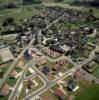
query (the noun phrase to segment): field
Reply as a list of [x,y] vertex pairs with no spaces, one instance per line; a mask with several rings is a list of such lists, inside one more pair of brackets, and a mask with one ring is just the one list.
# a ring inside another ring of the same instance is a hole
[[27,7],[13,9],[8,9],[0,10],[0,24],[2,24],[3,20],[7,18],[7,17],[11,17],[15,18],[16,23],[19,23],[21,19],[28,18],[29,18],[29,19],[33,17],[33,15],[38,14],[41,12],[39,11],[32,7],[33,8],[29,8],[26,6]]
[[15,83],[16,85],[17,79],[12,78],[14,79],[12,79],[8,78],[6,82],[9,86],[14,87]]
[[9,62],[8,62],[4,64],[0,65],[0,69],[3,74],[3,76],[4,76],[6,72],[7,72],[9,68],[12,63],[12,61],[11,61]]
[[4,96],[0,96],[0,100],[8,100],[9,97],[11,93],[11,91],[10,91],[7,96],[2,97]]
[[[98,68],[97,67],[96,71],[93,72],[93,75],[97,78],[99,79],[99,68]],[[99,67],[99,64],[98,66]]]
[[0,0],[0,4],[4,4],[11,3],[22,3],[22,0]]
[[49,98],[49,100],[59,100],[57,97],[48,90],[47,90],[40,95],[43,99],[44,98],[46,97],[46,99]]
[[75,100],[99,100],[99,94],[98,96],[99,92],[99,85],[94,85],[92,86],[91,86],[87,88],[82,92],[79,94],[80,95],[76,97]]
[[[78,87],[79,85],[79,89],[75,92],[68,91],[68,90],[65,86],[64,89],[67,90],[67,91],[68,96],[72,96],[71,95],[75,96],[75,99],[74,100],[99,100],[97,98],[99,98],[99,96],[97,95],[99,91],[99,85],[96,84],[88,81],[84,76],[80,76],[78,81],[77,82]],[[72,78],[70,76],[64,79],[64,81],[66,81]],[[96,99],[93,99],[95,96]],[[95,93],[95,91],[96,91],[96,92]],[[92,99],[91,99],[91,98],[92,98]]]
[[1,56],[0,57],[0,64],[3,62]]

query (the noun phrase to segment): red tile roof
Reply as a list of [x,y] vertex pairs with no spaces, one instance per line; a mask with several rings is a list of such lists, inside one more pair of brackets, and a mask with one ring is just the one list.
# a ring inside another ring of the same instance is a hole
[[43,95],[42,100],[51,100],[49,96],[44,96]]
[[55,91],[55,95],[59,96],[60,97],[64,97],[65,96],[64,92],[60,89],[58,89]]

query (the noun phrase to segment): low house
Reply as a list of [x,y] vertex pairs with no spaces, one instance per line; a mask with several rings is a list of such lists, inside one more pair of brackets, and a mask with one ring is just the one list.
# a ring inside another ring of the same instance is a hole
[[42,57],[38,57],[40,58],[36,59],[36,64],[40,66],[41,65],[47,64],[45,63],[47,62],[46,58]]
[[10,86],[8,84],[4,84],[2,88],[0,90],[0,96],[7,96],[8,95]]
[[14,79],[18,78],[19,75],[17,71],[16,72],[15,70],[11,72],[10,77],[11,78],[16,78]]
[[33,88],[34,84],[35,85],[32,79],[29,79],[27,83],[27,85],[29,89]]
[[46,74],[47,75],[49,75],[51,71],[49,67],[48,66],[44,66],[42,70],[42,72]]
[[61,100],[65,100],[66,94],[61,90],[63,89],[58,88],[55,92],[54,94]]
[[94,61],[90,61],[89,63],[83,66],[83,69],[89,72],[90,73],[91,73],[95,70],[96,70],[97,65],[96,67],[95,64],[96,66],[96,62]]
[[61,60],[58,62],[56,62],[54,69],[57,71],[61,69],[63,66],[68,65],[68,61],[66,60]]
[[78,80],[80,77],[81,76],[80,69],[78,69],[74,72],[74,76],[73,77]]
[[24,61],[20,61],[16,67],[16,68],[20,68],[24,67],[25,63],[24,65]]
[[71,79],[68,81],[67,88],[69,89],[67,90],[74,91],[75,87],[76,89],[77,84],[75,80]]
[[51,97],[49,96],[43,96],[41,100],[51,100]]

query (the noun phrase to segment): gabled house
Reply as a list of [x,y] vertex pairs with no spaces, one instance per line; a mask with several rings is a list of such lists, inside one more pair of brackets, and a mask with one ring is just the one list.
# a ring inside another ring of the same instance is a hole
[[4,84],[0,90],[0,96],[7,96],[8,95],[10,86],[8,84]]

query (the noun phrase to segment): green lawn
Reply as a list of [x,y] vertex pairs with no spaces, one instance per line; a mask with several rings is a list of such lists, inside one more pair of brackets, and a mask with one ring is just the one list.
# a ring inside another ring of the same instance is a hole
[[59,88],[59,85],[56,84],[50,88],[54,91],[58,88]]
[[28,70],[25,77],[28,77],[33,74]]
[[50,99],[48,100],[59,100],[57,97],[48,90],[47,90],[40,95],[42,98],[47,97]]
[[[44,83],[43,82],[39,77],[36,77],[32,79],[35,80],[38,84],[38,86],[36,86],[29,90],[29,94],[30,94],[42,87],[43,87]],[[23,87],[19,97],[17,100],[21,100],[26,96],[25,93],[27,86],[27,81],[23,82]]]
[[73,2],[75,0],[63,0],[64,4],[65,3]]
[[92,86],[91,86],[87,88],[79,94],[80,95],[76,97],[75,100],[99,100],[99,85],[94,85]]
[[0,64],[3,62],[1,56],[0,57]]
[[17,24],[18,23],[19,23],[21,19],[28,18],[29,19],[33,17],[31,16],[33,16],[40,13],[41,12],[36,9],[32,7],[34,6],[30,6],[30,10],[29,8],[28,10],[29,6],[25,6],[23,7],[22,7],[14,9],[8,9],[0,10],[0,25],[2,25],[2,22],[8,17],[14,17]]
[[10,91],[7,96],[0,96],[0,100],[8,100],[9,97],[11,93],[11,91]]
[[93,72],[93,75],[97,78],[99,79],[99,64],[97,65],[98,69],[97,67],[96,71]]
[[9,68],[12,63],[12,61],[8,62],[4,64],[0,65],[4,67],[1,68],[1,71],[5,74]]
[[15,2],[20,3],[23,1],[21,0],[0,0],[1,5],[2,4],[13,3]]
[[17,80],[18,79],[12,79],[8,78],[6,82],[7,82],[8,85],[12,87],[16,84]]

